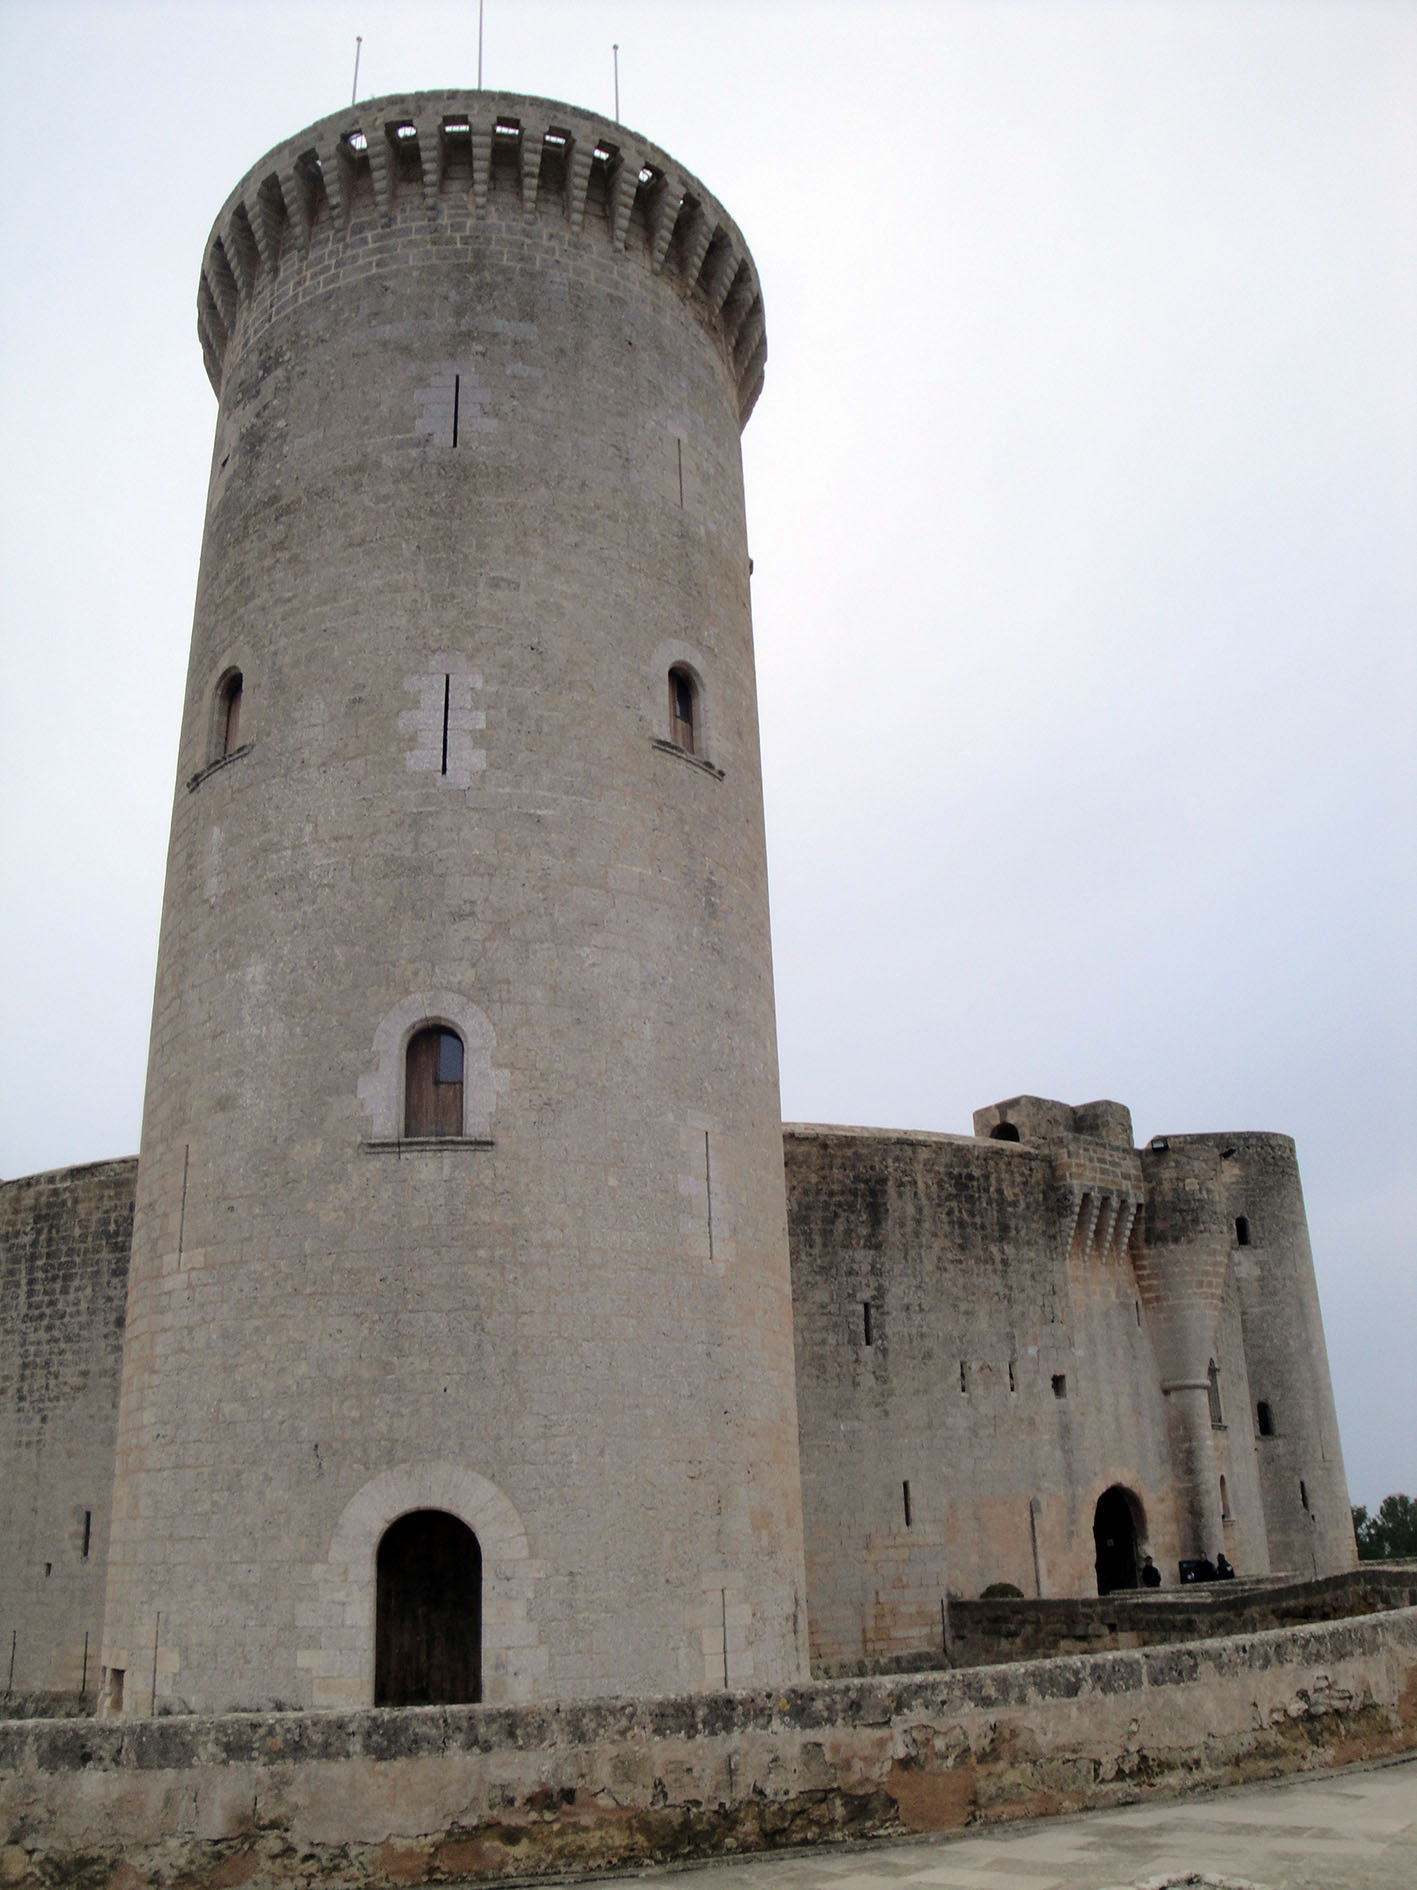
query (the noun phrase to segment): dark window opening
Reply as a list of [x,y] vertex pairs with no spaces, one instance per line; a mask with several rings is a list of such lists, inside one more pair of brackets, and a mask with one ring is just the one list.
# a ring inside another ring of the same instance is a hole
[[445,684],[443,712],[441,761],[441,774],[446,777],[448,770],[448,738],[450,707],[450,674],[445,674]]
[[494,126],[491,154],[491,184],[495,187],[505,187],[519,191],[521,186],[521,129],[517,120],[499,119]]
[[547,197],[564,197],[567,183],[567,157],[571,139],[569,132],[552,128],[545,133],[540,160],[538,192]]
[[1067,1381],[1066,1374],[1053,1374],[1051,1380],[1052,1388],[1055,1398],[1062,1399],[1067,1398]]
[[671,741],[692,756],[696,753],[697,694],[693,678],[682,668],[670,669],[668,680]]
[[454,449],[458,448],[459,438],[460,394],[460,374],[455,374],[454,381],[454,399],[453,403],[451,444]]
[[1015,1362],[1011,1359],[1008,1364],[1008,1377],[1009,1389],[1011,1393],[1016,1391],[1016,1373]]
[[1237,1246],[1247,1246],[1251,1244],[1250,1226],[1246,1216],[1238,1216],[1235,1221],[1235,1237]]
[[912,1527],[912,1510],[911,1493],[909,1480],[904,1480],[902,1486],[904,1521],[907,1528]]
[[243,692],[243,679],[239,670],[227,677],[220,688],[214,759],[222,759],[233,754],[238,746]]
[[477,1702],[481,1697],[482,1558],[476,1536],[460,1519],[441,1511],[422,1510],[403,1516],[389,1527],[378,1546],[376,1569],[375,1705],[409,1705]]
[[1226,1477],[1222,1475],[1219,1480],[1222,1521],[1229,1520],[1231,1514],[1229,1506],[1228,1490]]
[[82,1547],[81,1554],[83,1559],[87,1560],[90,1554],[92,1523],[92,1514],[91,1510],[84,1510]]
[[990,1131],[990,1139],[1016,1143],[1020,1141],[1020,1134],[1018,1128],[1011,1123],[1001,1122]]
[[462,1135],[464,1053],[462,1039],[454,1032],[437,1025],[416,1032],[407,1049],[404,1136],[409,1139],[446,1136],[456,1137]]
[[470,122],[464,118],[451,118],[443,120],[442,135],[442,170],[445,183],[456,181],[462,183],[470,182],[473,175],[473,166]]
[[1257,1425],[1259,1436],[1268,1437],[1275,1435],[1272,1412],[1269,1403],[1265,1401],[1259,1401],[1257,1405]]
[[1208,1369],[1208,1392],[1210,1420],[1214,1428],[1223,1428],[1223,1414],[1219,1386],[1219,1369],[1215,1360],[1211,1359]]
[[872,1310],[870,1302],[862,1302],[864,1344],[870,1347],[873,1343],[873,1333]]
[[967,1363],[962,1358],[959,1362],[959,1386],[961,1393],[967,1393],[969,1388],[968,1381]]
[[1305,1482],[1301,1479],[1299,1484],[1301,1503],[1304,1510],[1308,1512],[1310,1508],[1308,1493]]

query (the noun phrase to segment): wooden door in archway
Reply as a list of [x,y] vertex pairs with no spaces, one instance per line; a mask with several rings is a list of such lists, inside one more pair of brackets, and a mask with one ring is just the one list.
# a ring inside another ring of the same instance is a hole
[[1120,1589],[1135,1589],[1139,1584],[1138,1542],[1140,1504],[1123,1486],[1115,1485],[1103,1492],[1096,1505],[1093,1530],[1094,1534],[1098,1593],[1104,1595]]
[[386,1530],[377,1551],[376,1588],[375,1705],[393,1705],[476,1702],[481,1699],[481,1553],[475,1534],[457,1518],[443,1511],[420,1510],[401,1517]]

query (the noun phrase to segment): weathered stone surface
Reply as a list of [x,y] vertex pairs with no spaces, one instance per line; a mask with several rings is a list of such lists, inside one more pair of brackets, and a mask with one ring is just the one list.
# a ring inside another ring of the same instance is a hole
[[[1285,1571],[1300,1579],[1351,1569],[1355,1553],[1293,1143],[1274,1135],[1168,1137],[1134,1150],[1127,1110],[1112,1102],[1078,1107],[1024,1096],[977,1112],[974,1137],[790,1124],[785,1133],[812,1659],[819,1674],[947,1658],[945,1597],[972,1597],[1001,1580],[1028,1597],[1095,1595],[1099,1581],[1093,1523],[1104,1492],[1126,1492],[1139,1556],[1149,1550],[1170,1586],[1183,1559],[1224,1553],[1248,1577]],[[1255,1418],[1261,1399],[1276,1423],[1262,1436]]]
[[114,1436],[137,1162],[131,1158],[54,1171],[0,1184],[0,1630],[0,1673],[9,1676],[5,1692],[42,1709],[56,1693],[68,1694],[75,1709],[97,1684],[113,1470]]
[[0,1861],[8,1882],[104,1885],[362,1883],[372,1886],[554,1874],[961,1826],[1128,1801],[1141,1795],[1333,1766],[1417,1748],[1417,1609],[1349,1621],[1198,1643],[1185,1648],[1055,1659],[1005,1668],[794,1686],[780,1691],[580,1704],[574,1712],[457,1707],[56,1726],[33,1722],[0,1725]]
[[[374,1553],[391,1523],[417,1509],[457,1516],[482,1550],[482,1697],[499,1704],[778,1682],[805,1672],[805,1611],[788,1266],[740,431],[762,376],[761,296],[742,235],[704,187],[629,129],[555,102],[505,94],[443,92],[365,101],[310,128],[257,163],[219,215],[203,261],[200,320],[218,414],[172,824],[138,1189],[104,1635],[115,1710],[361,1705],[373,1699]],[[429,1024],[463,1038],[462,1133],[406,1138],[403,1081],[408,1041]],[[694,678],[695,751],[670,739],[670,668]],[[215,733],[232,676],[242,677],[238,748],[224,755]]]

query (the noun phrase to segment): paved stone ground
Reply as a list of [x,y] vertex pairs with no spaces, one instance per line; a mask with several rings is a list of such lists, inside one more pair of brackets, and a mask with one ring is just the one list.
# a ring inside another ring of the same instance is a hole
[[[1229,1791],[1005,1827],[970,1835],[715,1863],[693,1870],[693,1890],[758,1890],[1026,1890],[1265,1890],[1413,1890],[1417,1885],[1417,1759]],[[684,1886],[682,1870],[635,1873],[636,1886]]]

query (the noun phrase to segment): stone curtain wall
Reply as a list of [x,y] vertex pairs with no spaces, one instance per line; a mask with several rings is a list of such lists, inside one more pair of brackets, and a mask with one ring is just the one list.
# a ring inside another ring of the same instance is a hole
[[1109,1231],[1130,1222],[1141,1194],[1137,1158],[1129,1151],[1074,1135],[1025,1142],[789,1124],[785,1142],[813,1664],[907,1656],[940,1648],[942,1595],[978,1595],[990,1582],[1009,1581],[1027,1596],[1095,1592],[1093,1521],[1097,1498],[1113,1483],[1132,1489],[1144,1507],[1147,1547],[1174,1580],[1180,1548],[1173,1512],[1172,1476],[1158,1368],[1128,1249]]
[[0,1881],[222,1884],[447,1882],[631,1866],[682,1857],[930,1831],[1125,1802],[1144,1795],[1326,1768],[1417,1747],[1417,1609],[1399,1613],[1172,1647],[904,1678],[835,1682],[775,1691],[508,1709],[463,1707],[99,1723],[34,1722],[0,1725]]
[[137,1158],[128,1158],[43,1173],[0,1186],[0,1682],[8,1698],[93,1690],[96,1684],[113,1471],[114,1435]]

